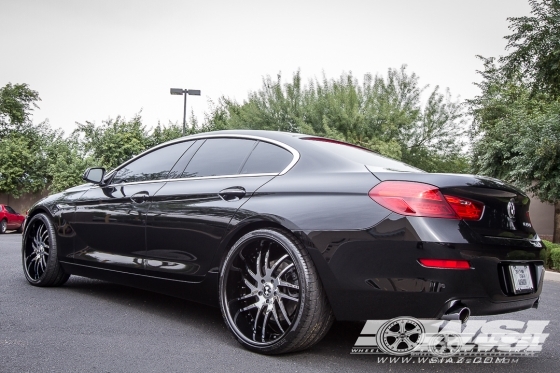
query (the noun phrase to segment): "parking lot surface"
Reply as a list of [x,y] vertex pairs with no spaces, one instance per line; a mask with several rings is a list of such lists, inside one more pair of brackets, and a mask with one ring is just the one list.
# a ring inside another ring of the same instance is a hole
[[37,288],[28,284],[22,272],[20,254],[21,234],[10,233],[0,236],[0,372],[245,372],[249,373],[278,372],[428,372],[494,372],[498,371],[551,373],[560,370],[560,282],[546,280],[539,308],[505,315],[478,317],[486,320],[509,319],[525,321],[530,320],[551,320],[545,331],[549,335],[538,358],[519,358],[517,363],[495,364],[408,363],[383,361],[376,355],[351,355],[350,351],[359,335],[364,323],[336,322],[324,340],[311,349],[303,352],[278,356],[264,356],[244,350],[232,337],[226,328],[218,309],[166,296],[100,281],[74,276],[63,286],[58,288]]

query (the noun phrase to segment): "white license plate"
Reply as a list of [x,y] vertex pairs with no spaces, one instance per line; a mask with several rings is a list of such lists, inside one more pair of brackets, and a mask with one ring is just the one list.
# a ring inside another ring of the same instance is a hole
[[528,292],[532,292],[534,288],[531,275],[530,270],[528,265],[511,265],[509,267],[515,294]]

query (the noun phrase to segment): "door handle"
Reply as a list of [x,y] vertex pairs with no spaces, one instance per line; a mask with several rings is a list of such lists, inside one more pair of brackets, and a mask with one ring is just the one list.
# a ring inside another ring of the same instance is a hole
[[146,202],[147,198],[149,197],[149,193],[145,191],[141,191],[141,192],[136,193],[129,197],[134,203],[142,203]]
[[232,187],[224,189],[217,194],[225,201],[231,202],[240,200],[242,198],[246,195],[246,191],[243,187],[235,186],[237,187]]

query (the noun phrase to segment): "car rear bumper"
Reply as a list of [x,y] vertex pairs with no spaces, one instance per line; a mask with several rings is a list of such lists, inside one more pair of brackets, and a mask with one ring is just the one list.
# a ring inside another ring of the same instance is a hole
[[[543,263],[540,258],[542,248],[531,245],[512,245],[512,241],[489,245],[464,239],[453,242],[425,242],[418,234],[414,236],[407,232],[381,237],[370,230],[360,231],[330,232],[300,232],[300,236],[307,246],[325,286],[328,298],[337,319],[345,320],[387,319],[399,316],[410,316],[420,318],[441,318],[453,302],[457,301],[469,308],[472,315],[487,315],[513,312],[533,307],[541,294],[544,276]],[[526,264],[530,265],[534,292],[516,295],[510,292],[506,283],[508,274],[503,269],[512,264]],[[460,260],[468,260],[472,268],[464,270],[426,268],[417,261],[421,258],[430,258]]]

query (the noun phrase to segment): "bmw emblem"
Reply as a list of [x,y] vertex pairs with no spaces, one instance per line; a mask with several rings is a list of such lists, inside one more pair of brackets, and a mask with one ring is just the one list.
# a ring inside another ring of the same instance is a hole
[[515,208],[514,199],[511,199],[508,204],[507,207],[507,209],[508,215],[510,219],[515,220]]

